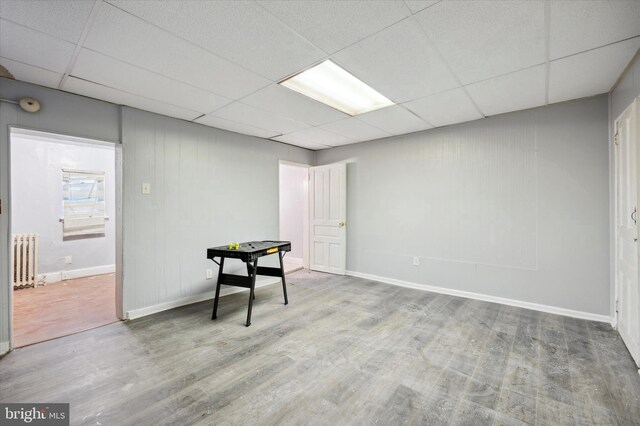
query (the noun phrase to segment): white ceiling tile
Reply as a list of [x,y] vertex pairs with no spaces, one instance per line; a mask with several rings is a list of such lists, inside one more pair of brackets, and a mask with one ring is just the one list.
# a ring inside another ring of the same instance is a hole
[[545,22],[543,1],[471,1],[449,2],[443,1],[415,15],[418,21],[463,84],[467,84],[483,80],[545,62]]
[[276,140],[300,146],[307,146],[304,144],[311,144],[329,146],[340,145],[350,143],[355,143],[355,141],[349,138],[321,129],[317,127],[313,127],[274,138]]
[[137,66],[172,78],[229,98],[239,98],[255,91],[271,83],[268,79],[262,77],[164,31],[109,4],[103,4],[99,10],[83,46]]
[[290,145],[294,145],[300,147],[312,150],[317,150],[331,148],[330,146],[309,142],[307,141],[295,140],[291,138],[287,138],[286,136],[280,136],[278,137],[271,138],[272,140],[285,143]]
[[466,90],[485,116],[498,114],[541,106],[545,104],[545,95],[546,91],[545,80],[545,65],[540,65],[525,70],[466,86]]
[[549,99],[550,103],[585,97],[608,92],[625,68],[640,46],[640,38],[636,38],[597,49],[550,62],[549,93]]
[[397,103],[422,97],[458,86],[457,82],[416,23],[413,19],[407,19],[360,42],[347,48],[333,56],[334,60],[382,94]]
[[328,53],[333,53],[354,43],[401,20],[410,15],[409,9],[400,1],[276,1],[260,1],[259,3],[308,40]]
[[213,127],[234,132],[263,138],[267,139],[277,135],[280,133],[259,128],[242,123],[237,122],[210,115],[206,115],[195,120],[194,122]]
[[125,92],[105,86],[72,77],[69,77],[65,82],[62,89],[69,92],[109,102],[120,105],[124,105],[176,118],[190,121],[201,115],[201,113],[154,100]]
[[406,103],[405,106],[431,124],[437,127],[483,118],[465,92],[463,88],[459,88],[450,91],[441,93]]
[[378,139],[391,136],[391,134],[382,130],[367,124],[364,122],[354,117],[352,117],[332,123],[326,124],[319,128],[347,137],[356,141],[365,141]]
[[309,124],[314,126],[342,119],[348,117],[348,115],[278,84],[274,84],[258,91],[242,99],[243,103],[265,110],[268,110],[278,115]]
[[0,19],[0,56],[30,65],[60,73],[64,73],[69,63],[75,48],[73,44],[11,22]]
[[433,127],[412,113],[398,105],[393,106],[377,110],[357,116],[357,119],[366,122],[366,123],[381,129],[393,135],[398,135],[406,133],[415,132]]
[[212,115],[221,118],[276,132],[276,134],[282,134],[294,132],[309,127],[308,124],[289,119],[255,107],[238,102],[234,102],[212,113]]
[[40,0],[1,0],[0,5],[0,17],[70,42],[77,43],[87,22],[94,3],[93,1],[55,0],[44,1]]
[[410,9],[413,13],[416,13],[424,9],[437,3],[438,3],[439,0],[404,0],[404,2]]
[[555,59],[598,47],[632,37],[640,35],[640,1],[636,0],[626,1],[621,0],[613,1],[572,1],[550,1],[550,59]]
[[0,57],[0,64],[10,71],[17,81],[18,80],[49,87],[56,88],[61,80],[63,74],[57,73],[47,70],[11,60],[7,58]]
[[324,58],[324,52],[314,46],[256,3],[235,1],[161,1],[109,0],[112,4],[165,29],[206,49],[271,79],[276,81],[301,70]]
[[203,113],[215,110],[230,102],[228,99],[142,69],[130,65],[87,49],[82,49],[72,71],[71,75],[123,91]]

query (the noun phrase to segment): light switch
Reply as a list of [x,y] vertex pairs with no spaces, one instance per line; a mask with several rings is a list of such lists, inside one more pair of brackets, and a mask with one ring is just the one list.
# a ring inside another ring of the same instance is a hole
[[142,194],[148,195],[146,194],[151,194],[151,187],[150,183],[142,183]]

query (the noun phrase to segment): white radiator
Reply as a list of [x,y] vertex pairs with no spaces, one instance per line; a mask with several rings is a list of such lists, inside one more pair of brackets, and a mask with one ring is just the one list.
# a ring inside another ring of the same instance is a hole
[[32,286],[35,287],[37,283],[38,247],[38,234],[13,234],[13,282],[14,288],[20,288]]

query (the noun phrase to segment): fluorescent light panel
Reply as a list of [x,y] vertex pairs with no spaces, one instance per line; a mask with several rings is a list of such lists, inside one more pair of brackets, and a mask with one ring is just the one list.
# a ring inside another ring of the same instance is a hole
[[319,64],[279,83],[288,88],[341,111],[353,116],[393,105],[393,102],[339,66],[329,59]]

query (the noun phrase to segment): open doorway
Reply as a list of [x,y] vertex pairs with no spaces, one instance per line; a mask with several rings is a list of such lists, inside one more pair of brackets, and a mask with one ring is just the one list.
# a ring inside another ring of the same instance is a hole
[[117,321],[116,306],[116,145],[111,143],[28,130],[12,128],[10,133],[11,187],[11,244],[10,248],[13,285],[13,347],[20,347],[93,328]]
[[279,166],[279,240],[291,241],[292,250],[284,258],[285,273],[289,273],[304,268],[308,268],[309,261],[308,252],[308,237],[309,233],[308,222],[308,165],[280,161]]

